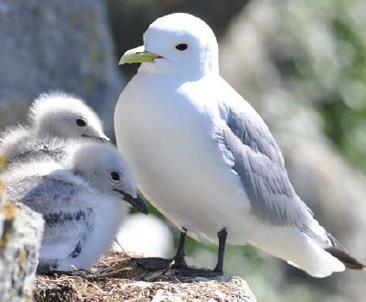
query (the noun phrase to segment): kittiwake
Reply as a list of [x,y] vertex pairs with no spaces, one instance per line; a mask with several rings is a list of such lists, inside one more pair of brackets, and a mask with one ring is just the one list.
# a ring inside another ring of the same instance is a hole
[[42,214],[45,221],[44,235],[40,252],[38,271],[68,271],[78,268],[87,269],[105,252],[110,248],[117,232],[126,215],[129,203],[146,214],[147,209],[143,201],[137,194],[137,187],[136,182],[129,167],[118,151],[111,145],[99,143],[81,143],[65,160],[65,167],[56,161],[37,162],[25,163],[14,165],[2,175],[6,185],[6,192],[9,200],[23,203],[32,209]]
[[214,33],[205,22],[189,14],[175,13],[155,20],[143,35],[144,45],[126,52],[120,60],[120,64],[142,62],[138,72],[128,84],[120,96],[115,111],[115,130],[118,147],[124,153],[136,176],[141,191],[157,208],[181,229],[181,240],[175,259],[177,265],[184,265],[184,247],[185,233],[207,238],[213,242],[219,241],[218,259],[215,271],[222,273],[225,244],[244,245],[249,243],[305,271],[315,277],[325,277],[344,270],[345,266],[357,269],[364,269],[363,264],[347,254],[344,248],[315,219],[311,211],[296,193],[289,180],[282,154],[267,126],[258,114],[219,74],[218,45]]
[[102,123],[97,114],[80,99],[72,95],[59,92],[54,92],[47,94],[43,94],[33,102],[28,113],[29,126],[22,126],[10,127],[1,134],[0,141],[0,151],[6,158],[9,165],[15,162],[25,162],[31,160],[40,160],[49,158],[58,160],[62,159],[65,154],[65,139],[91,138],[109,141],[109,138],[104,134]]

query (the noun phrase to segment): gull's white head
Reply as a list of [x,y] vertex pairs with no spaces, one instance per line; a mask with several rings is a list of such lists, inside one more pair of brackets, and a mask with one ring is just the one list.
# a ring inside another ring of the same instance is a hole
[[80,99],[74,96],[63,93],[55,92],[53,93],[40,95],[40,97],[36,99],[32,105],[28,116],[34,130],[37,134],[44,135],[49,135],[64,138],[76,138],[87,137],[110,141],[104,133],[102,123],[96,113]]
[[157,19],[147,29],[143,37],[144,45],[126,52],[120,60],[120,64],[129,63],[143,63],[139,71],[156,74],[176,74],[194,78],[199,77],[211,73],[219,73],[218,60],[218,46],[216,38],[210,27],[202,20],[189,14],[183,13],[175,13]]
[[75,149],[70,152],[69,165],[76,175],[80,176],[93,188],[102,193],[115,196],[123,199],[131,204],[143,213],[147,214],[147,208],[143,201],[137,194],[137,184],[132,172],[127,163],[117,149],[110,144],[96,143],[82,143],[84,144],[76,145]]

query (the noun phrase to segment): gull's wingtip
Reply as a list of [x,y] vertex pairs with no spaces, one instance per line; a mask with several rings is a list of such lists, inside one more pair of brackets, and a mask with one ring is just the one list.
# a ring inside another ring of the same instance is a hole
[[331,247],[326,249],[325,250],[344,264],[347,268],[357,270],[362,270],[366,271],[366,269],[365,265],[352,256],[350,255],[346,252],[335,247]]

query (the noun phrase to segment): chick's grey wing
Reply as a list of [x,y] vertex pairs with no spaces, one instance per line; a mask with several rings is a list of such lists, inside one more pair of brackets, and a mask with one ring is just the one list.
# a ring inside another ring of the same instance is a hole
[[66,209],[54,212],[44,215],[45,223],[45,228],[41,251],[42,259],[60,259],[68,257],[75,258],[79,256],[89,236],[94,229],[93,218],[94,220],[94,213],[92,208],[85,208],[81,209]]
[[298,197],[289,180],[281,152],[269,130],[258,114],[247,103],[246,105],[243,99],[242,108],[240,102],[238,107],[226,104],[224,122],[221,126],[221,143],[225,152],[231,153],[232,165],[232,169],[240,178],[243,186],[249,198],[253,214],[263,221],[270,224],[282,226],[287,225],[302,227],[306,225],[309,219],[312,219],[312,213],[302,200]]
[[51,160],[53,159],[58,160],[62,160],[65,155],[65,144],[62,139],[47,137],[39,137],[32,135],[27,135],[18,145],[16,149],[11,153],[11,157],[9,159],[10,162],[27,162],[35,160]]
[[82,202],[79,197],[82,192],[80,188],[74,184],[47,176],[33,176],[24,178],[17,182],[7,184],[7,192],[10,200],[21,202],[36,211],[42,214],[45,221],[45,227],[42,245],[41,254],[42,258],[50,259],[69,256],[74,257],[79,254],[83,245],[93,228],[92,220],[94,216],[93,210]]
[[80,188],[71,183],[46,175],[47,176],[28,176],[20,179],[16,179],[11,182],[7,182],[7,186],[6,189],[8,198],[13,201],[17,201],[22,203],[42,214],[45,215],[58,209],[70,205],[72,201],[72,197],[76,195],[80,189]]

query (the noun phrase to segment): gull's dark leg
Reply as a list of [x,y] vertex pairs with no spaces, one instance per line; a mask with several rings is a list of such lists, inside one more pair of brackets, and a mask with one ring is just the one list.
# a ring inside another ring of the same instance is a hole
[[227,234],[226,228],[223,228],[223,229],[219,231],[217,235],[218,235],[219,242],[218,257],[217,264],[214,270],[215,273],[223,274],[223,266],[225,249]]
[[187,266],[186,262],[184,258],[185,254],[185,241],[186,237],[187,229],[183,228],[183,229],[180,234],[180,237],[178,249],[173,259],[174,259],[174,263],[173,267],[185,267]]

